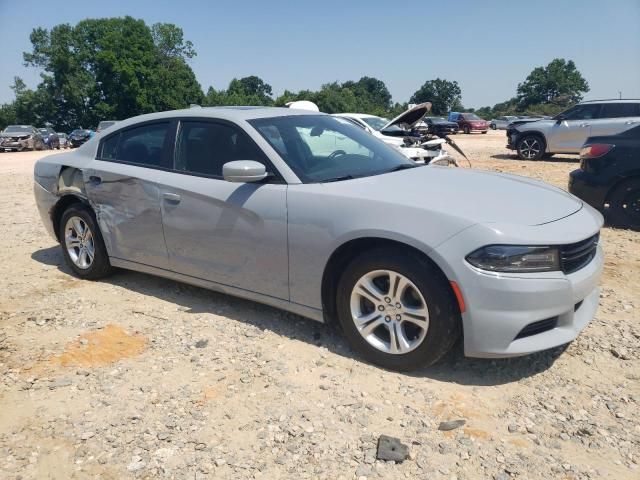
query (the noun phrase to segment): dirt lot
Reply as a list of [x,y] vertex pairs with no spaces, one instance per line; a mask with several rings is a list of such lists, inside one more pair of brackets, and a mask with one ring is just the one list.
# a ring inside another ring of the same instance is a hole
[[[292,478],[350,479],[379,478],[482,479],[623,479],[640,477],[640,384],[640,234],[607,228],[602,231],[606,262],[600,308],[591,325],[569,347],[517,359],[495,361],[464,359],[459,346],[439,365],[407,375],[388,372],[359,361],[333,329],[257,304],[146,275],[122,271],[101,282],[80,281],[69,274],[57,244],[45,234],[34,205],[31,174],[33,163],[42,153],[0,153],[0,327],[0,479],[135,478]],[[525,162],[515,160],[505,149],[504,131],[455,138],[472,159],[474,167],[531,176],[565,188],[569,172],[577,166],[576,157],[555,157],[553,161]],[[412,456],[401,465],[376,461],[375,448],[379,434],[394,435],[410,446]],[[465,426],[448,432],[437,430],[442,420],[466,419]]]

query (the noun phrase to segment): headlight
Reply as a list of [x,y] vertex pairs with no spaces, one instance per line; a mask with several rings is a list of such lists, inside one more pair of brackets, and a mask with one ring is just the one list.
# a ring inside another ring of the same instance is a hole
[[494,272],[517,273],[539,272],[554,271],[560,270],[559,252],[556,247],[544,246],[491,245],[480,248],[465,257],[468,262],[478,268],[485,270]]

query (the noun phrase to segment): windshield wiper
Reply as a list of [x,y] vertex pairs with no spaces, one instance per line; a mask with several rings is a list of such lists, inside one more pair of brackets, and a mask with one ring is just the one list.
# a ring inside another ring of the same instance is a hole
[[343,176],[333,177],[319,181],[319,183],[324,183],[335,182],[357,178],[352,175],[345,175]]

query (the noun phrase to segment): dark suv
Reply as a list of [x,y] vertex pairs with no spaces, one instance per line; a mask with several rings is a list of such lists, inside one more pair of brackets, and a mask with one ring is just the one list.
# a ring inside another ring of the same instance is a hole
[[603,213],[609,223],[615,226],[640,229],[640,125],[615,135],[589,137],[583,147],[580,154],[581,158],[580,169],[570,172],[569,191]]

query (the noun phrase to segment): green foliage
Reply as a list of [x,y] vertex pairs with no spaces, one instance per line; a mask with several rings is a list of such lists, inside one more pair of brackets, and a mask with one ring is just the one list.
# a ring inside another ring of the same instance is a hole
[[582,94],[589,91],[588,84],[576,67],[574,61],[556,58],[545,67],[537,67],[530,73],[524,82],[518,85],[518,100],[522,109],[531,105],[546,104],[554,102],[567,104],[579,102],[582,98]]
[[79,126],[94,127],[102,119],[122,119],[145,113],[186,107],[191,103],[199,103],[203,97],[201,88],[186,60],[196,54],[190,41],[184,41],[182,30],[174,25],[157,23],[150,28],[141,19],[125,18],[86,19],[73,26],[65,24],[55,26],[50,30],[36,27],[31,34],[32,51],[23,53],[25,65],[40,68],[42,80],[35,90],[28,90],[21,81],[13,85],[16,98],[14,103],[15,121],[40,125],[48,121],[57,130],[68,130]]
[[216,90],[212,87],[209,88],[203,102],[203,106],[217,106],[232,105],[255,106],[271,106],[275,103],[272,97],[272,87],[257,76],[251,76],[238,79],[232,79],[226,90]]
[[432,102],[432,113],[435,115],[447,115],[449,111],[463,110],[461,103],[461,89],[456,81],[449,81],[444,79],[436,78],[437,79],[427,81],[414,93],[410,99],[410,103],[415,103]]

